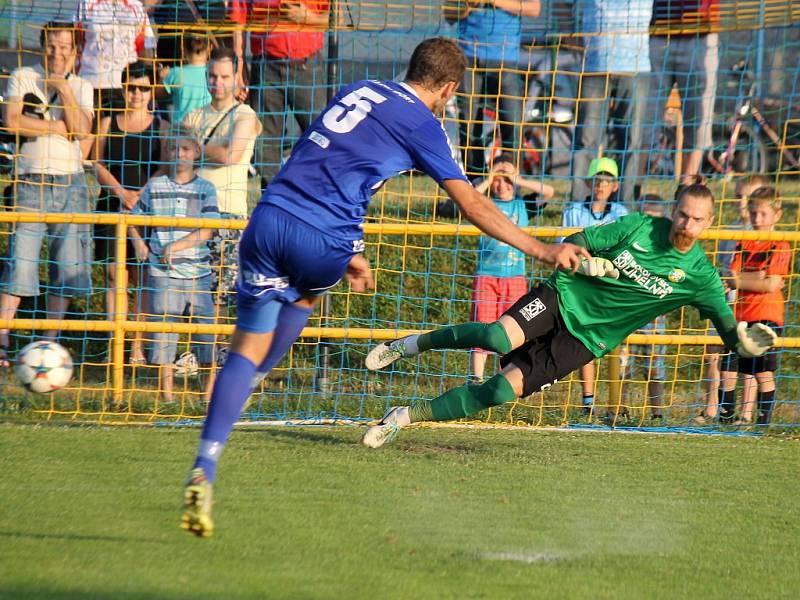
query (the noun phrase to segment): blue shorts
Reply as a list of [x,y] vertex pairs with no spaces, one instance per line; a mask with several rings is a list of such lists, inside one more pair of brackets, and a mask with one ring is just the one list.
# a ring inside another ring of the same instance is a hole
[[304,296],[322,295],[341,280],[361,241],[338,240],[321,232],[276,206],[261,203],[257,206],[241,238],[239,250],[239,274],[237,282],[237,327],[251,332],[264,333],[274,330],[280,303],[292,303]]

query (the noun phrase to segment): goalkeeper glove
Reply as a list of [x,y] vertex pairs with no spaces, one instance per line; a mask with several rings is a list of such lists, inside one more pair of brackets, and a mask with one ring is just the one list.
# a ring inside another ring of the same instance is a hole
[[607,259],[599,257],[592,257],[588,259],[582,258],[577,272],[587,276],[596,277],[606,277],[614,279],[619,279],[619,272],[614,266],[612,262]]
[[778,336],[770,327],[761,323],[755,323],[748,327],[747,322],[743,321],[738,323],[736,330],[739,342],[736,346],[736,350],[739,356],[746,358],[753,358],[761,356],[769,350],[774,344]]

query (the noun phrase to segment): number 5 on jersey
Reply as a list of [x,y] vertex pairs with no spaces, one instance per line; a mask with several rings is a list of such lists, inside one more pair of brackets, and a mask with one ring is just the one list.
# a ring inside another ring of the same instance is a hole
[[323,124],[330,130],[336,133],[347,133],[353,130],[358,123],[362,121],[373,108],[373,104],[383,103],[387,98],[368,87],[364,86],[349,93],[340,99],[338,103],[325,112],[323,116]]

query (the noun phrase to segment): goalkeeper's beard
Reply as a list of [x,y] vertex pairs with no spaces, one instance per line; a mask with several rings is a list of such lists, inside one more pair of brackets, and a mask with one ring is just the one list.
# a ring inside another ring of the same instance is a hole
[[680,251],[688,251],[696,241],[696,237],[693,236],[685,230],[673,230],[671,241],[674,247]]

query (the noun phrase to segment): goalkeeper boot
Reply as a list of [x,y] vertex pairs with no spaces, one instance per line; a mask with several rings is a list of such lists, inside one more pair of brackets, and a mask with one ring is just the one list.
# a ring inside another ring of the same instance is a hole
[[208,537],[212,535],[214,527],[211,516],[212,496],[212,484],[208,481],[202,468],[196,468],[191,471],[187,484],[184,489],[184,511],[181,525],[183,529],[200,537]]
[[391,407],[378,424],[370,427],[364,435],[362,439],[362,444],[371,448],[377,448],[394,439],[402,428],[410,424],[409,412],[407,407]]
[[371,350],[368,354],[365,360],[365,364],[368,370],[378,370],[386,367],[401,358],[413,356],[417,354],[416,343],[417,335],[413,335],[386,342],[382,342]]

